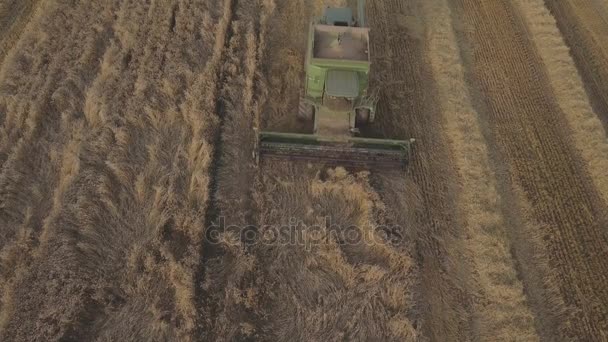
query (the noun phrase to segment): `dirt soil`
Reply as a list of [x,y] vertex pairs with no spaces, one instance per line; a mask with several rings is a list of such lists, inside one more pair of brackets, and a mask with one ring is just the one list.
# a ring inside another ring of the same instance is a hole
[[295,119],[304,79],[304,57],[309,21],[326,6],[357,5],[354,0],[82,1],[56,0],[17,1],[0,1],[0,341],[256,341],[608,341],[608,98],[608,3],[604,0],[494,0],[369,0],[367,6],[372,64],[371,85],[380,95],[376,122],[363,133],[371,137],[416,140],[408,170],[373,171],[306,163],[254,161],[257,131],[308,132],[312,125]]

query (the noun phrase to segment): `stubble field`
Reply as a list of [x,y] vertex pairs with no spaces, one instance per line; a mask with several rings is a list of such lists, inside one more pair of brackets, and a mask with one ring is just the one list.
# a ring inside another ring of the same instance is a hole
[[[367,134],[374,137],[417,140],[408,170],[372,172],[301,163],[266,161],[257,166],[254,157],[257,130],[304,132],[310,128],[294,118],[302,85],[308,22],[327,5],[354,5],[356,1],[293,0],[141,1],[4,0],[0,6],[0,340],[7,341],[166,341],[295,341],[379,340],[398,341],[600,341],[608,339],[608,97],[608,4],[603,0],[409,0],[369,0],[366,11],[371,29],[372,83],[381,92],[377,121]],[[295,241],[276,238],[286,227]]]

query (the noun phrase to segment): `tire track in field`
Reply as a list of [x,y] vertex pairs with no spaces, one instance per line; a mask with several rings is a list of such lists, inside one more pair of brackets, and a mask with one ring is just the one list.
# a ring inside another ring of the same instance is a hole
[[30,21],[32,19],[41,0],[8,0],[0,4],[0,69],[1,69],[5,58],[9,52],[21,37],[21,35]]
[[548,251],[549,264],[558,276],[557,285],[567,309],[560,332],[565,336],[587,340],[605,339],[608,290],[605,286],[607,237],[604,228],[608,222],[606,206],[594,185],[571,143],[571,133],[560,109],[556,103],[540,58],[526,36],[527,30],[512,6],[506,1],[451,0],[456,22],[461,23],[460,37],[469,49],[465,52],[471,85],[487,110],[478,109],[500,155],[506,164],[514,186],[522,189],[532,209],[532,220],[537,222]]
[[[256,173],[253,157],[253,149],[257,137],[254,130],[257,113],[258,81],[258,45],[260,41],[260,18],[265,5],[235,0],[230,3],[230,14],[224,17],[229,18],[218,77],[219,83],[216,111],[220,119],[220,126],[215,142],[214,168],[210,185],[211,197],[205,220],[207,226],[203,248],[204,265],[198,279],[200,305],[206,318],[200,333],[203,340],[227,341],[246,339],[256,335],[256,314],[251,302],[245,302],[242,298],[254,301],[250,294],[252,290],[251,277],[253,258],[249,255],[248,248],[241,236],[243,227],[256,227],[254,198]],[[218,236],[211,240],[210,230]]]
[[606,127],[608,127],[608,15],[605,11],[608,7],[596,1],[584,0],[561,1],[557,0],[545,0],[546,5],[555,17],[558,26],[568,45],[587,88],[591,102]]
[[420,279],[418,293],[414,296],[419,317],[419,328],[428,339],[440,341],[454,341],[465,340],[471,335],[472,303],[470,277],[470,270],[465,260],[462,239],[463,230],[456,216],[456,193],[454,167],[450,149],[443,133],[444,128],[436,98],[436,86],[427,56],[428,48],[424,39],[427,28],[425,21],[434,19],[425,17],[419,7],[421,2],[405,2],[394,0],[370,2],[368,19],[371,27],[372,72],[376,75],[375,83],[383,89],[379,104],[377,121],[374,125],[379,128],[377,133],[380,137],[401,139],[416,138],[410,169],[409,181],[413,186],[407,188],[409,204],[414,208],[415,219],[411,224],[413,239],[416,243]]

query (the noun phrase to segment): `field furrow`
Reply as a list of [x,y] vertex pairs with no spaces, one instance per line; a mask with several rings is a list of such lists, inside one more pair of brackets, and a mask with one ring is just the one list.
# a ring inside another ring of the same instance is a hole
[[545,0],[546,5],[554,16],[558,26],[566,41],[583,78],[594,108],[606,127],[608,124],[608,76],[608,20],[607,5],[601,1],[574,0],[570,1]]
[[583,160],[595,187],[604,201],[608,204],[608,141],[606,137],[606,133],[598,116],[593,109],[585,90],[583,82],[576,68],[573,60],[556,24],[555,20],[541,0],[517,0],[518,12],[525,21],[530,37],[534,43],[546,69],[549,83],[558,105],[563,113],[571,132],[573,145]]
[[[442,133],[445,127],[436,98],[437,87],[433,78],[429,48],[424,36],[431,30],[429,22],[434,19],[420,9],[422,2],[380,1],[369,4],[369,18],[372,31],[372,51],[375,82],[382,89],[376,126],[378,135],[387,138],[406,139],[412,137],[417,139],[408,178],[411,184],[401,196],[409,199],[405,203],[415,209],[415,217],[410,223],[410,234],[416,243],[418,259],[420,266],[419,292],[415,296],[421,321],[423,334],[432,340],[463,340],[471,335],[471,307],[473,300],[469,282],[471,270],[465,259],[462,241],[464,230],[456,216],[456,192],[454,166],[449,143]],[[408,182],[405,177],[400,182]]]
[[224,56],[220,74],[221,84],[216,108],[221,120],[220,134],[216,146],[216,165],[213,170],[211,202],[206,214],[206,238],[203,248],[203,270],[200,276],[200,304],[202,313],[205,317],[201,332],[204,339],[212,341],[229,341],[260,337],[259,311],[257,294],[259,293],[255,259],[250,252],[251,246],[255,241],[255,237],[246,234],[256,234],[257,220],[257,197],[258,176],[253,155],[257,137],[254,130],[259,118],[259,98],[266,91],[259,72],[259,60],[263,59],[263,44],[266,33],[268,13],[273,8],[269,3],[236,1],[232,3],[232,14],[224,49]]
[[549,253],[549,261],[560,277],[558,285],[567,307],[586,308],[581,311],[570,311],[562,326],[563,334],[588,340],[601,339],[605,330],[605,310],[608,290],[603,284],[605,271],[608,266],[605,261],[606,225],[606,205],[572,143],[572,134],[564,113],[557,103],[541,60],[527,36],[527,31],[515,8],[503,1],[489,2],[469,0],[456,0],[451,2],[456,16],[462,28],[460,35],[468,48],[466,52],[468,62],[467,66],[473,88],[482,95],[484,110],[479,112],[487,125],[516,187],[521,187],[532,208],[533,219],[538,222]]
[[[439,103],[445,126],[445,131],[452,150],[461,189],[458,196],[458,208],[467,237],[464,241],[465,247],[472,272],[471,289],[477,299],[473,305],[473,335],[475,340],[538,340],[534,324],[534,317],[529,307],[511,254],[512,244],[510,232],[514,229],[513,224],[505,219],[502,207],[504,200],[499,192],[496,175],[491,166],[488,148],[480,126],[478,114],[474,108],[466,83],[464,70],[456,37],[452,28],[451,13],[447,0],[426,1],[424,8],[427,17],[434,17],[426,39],[429,43],[429,53],[433,73],[437,83]],[[452,91],[459,88],[460,92]]]

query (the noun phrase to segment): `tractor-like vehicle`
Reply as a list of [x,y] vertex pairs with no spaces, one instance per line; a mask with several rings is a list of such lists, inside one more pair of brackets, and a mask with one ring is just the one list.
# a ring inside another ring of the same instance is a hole
[[351,8],[327,8],[322,17],[313,19],[310,25],[305,67],[306,73],[304,94],[300,100],[297,116],[300,120],[308,120],[313,122],[313,132],[306,134],[267,132],[260,132],[258,143],[258,157],[317,161],[340,165],[364,166],[368,168],[383,167],[405,167],[409,159],[410,149],[413,139],[405,140],[376,139],[361,137],[361,129],[374,122],[379,94],[369,89],[369,78],[371,62],[370,53],[370,31],[365,22],[365,0],[359,0],[356,19]]

